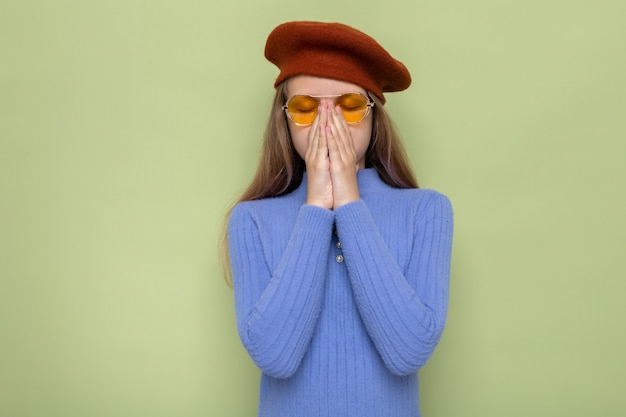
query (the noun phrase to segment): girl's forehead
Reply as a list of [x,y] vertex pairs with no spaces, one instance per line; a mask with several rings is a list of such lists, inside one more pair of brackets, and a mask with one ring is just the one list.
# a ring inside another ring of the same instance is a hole
[[294,95],[303,94],[320,96],[329,95],[340,95],[349,92],[357,92],[366,93],[365,89],[355,84],[349,82],[327,78],[323,78],[307,75],[297,75],[299,76],[290,77],[286,82],[286,90],[289,97]]

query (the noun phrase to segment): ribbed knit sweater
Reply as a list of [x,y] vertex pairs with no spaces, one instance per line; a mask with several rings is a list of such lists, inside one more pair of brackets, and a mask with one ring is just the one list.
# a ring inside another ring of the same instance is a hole
[[368,417],[420,417],[417,372],[430,357],[442,334],[447,312],[453,219],[450,201],[437,191],[422,189],[396,189],[384,184],[373,168],[358,171],[358,181],[361,199],[333,210],[306,205],[306,176],[296,190],[284,196],[240,203],[234,209],[229,221],[229,247],[233,276],[237,325],[240,337],[251,358],[262,371],[258,417]]

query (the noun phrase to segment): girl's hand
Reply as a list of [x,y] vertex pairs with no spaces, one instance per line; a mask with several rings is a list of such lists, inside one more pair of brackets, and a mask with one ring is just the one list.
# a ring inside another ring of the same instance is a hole
[[328,114],[321,111],[323,105],[320,105],[320,110],[317,117],[311,127],[308,138],[307,149],[305,156],[305,160],[307,175],[307,195],[306,204],[318,206],[329,210],[333,208],[333,187],[331,181],[329,152],[328,149],[326,131],[327,133]]
[[325,128],[325,136],[327,143],[330,162],[330,175],[332,182],[333,204],[333,209],[360,199],[357,177],[358,166],[356,153],[349,127],[339,107],[335,107],[328,102],[324,106],[320,105],[320,112],[326,114],[328,122]]

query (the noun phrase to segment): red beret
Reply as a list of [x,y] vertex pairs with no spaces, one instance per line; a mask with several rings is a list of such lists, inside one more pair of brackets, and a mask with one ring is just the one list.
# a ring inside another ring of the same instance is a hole
[[345,24],[304,21],[295,21],[279,25],[270,34],[265,45],[265,57],[280,69],[280,73],[275,82],[275,86],[292,76],[304,74],[350,82],[372,92],[385,103],[383,92],[401,91],[409,87],[411,80],[410,74],[405,66],[390,55],[379,43],[369,36]]

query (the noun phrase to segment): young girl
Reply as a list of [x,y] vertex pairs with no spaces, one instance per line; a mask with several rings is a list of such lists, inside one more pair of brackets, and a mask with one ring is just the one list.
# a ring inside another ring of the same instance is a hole
[[435,191],[418,188],[400,142],[384,109],[384,92],[405,90],[412,80],[404,65],[390,56],[375,40],[351,27],[337,23],[289,22],[276,27],[267,40],[265,56],[279,68],[274,104],[265,135],[260,164],[252,182],[230,214],[227,235],[238,329],[243,345],[262,372],[258,415],[270,417],[342,416],[419,417],[417,370],[427,362],[442,334],[447,312],[452,231],[452,211],[448,199]]

